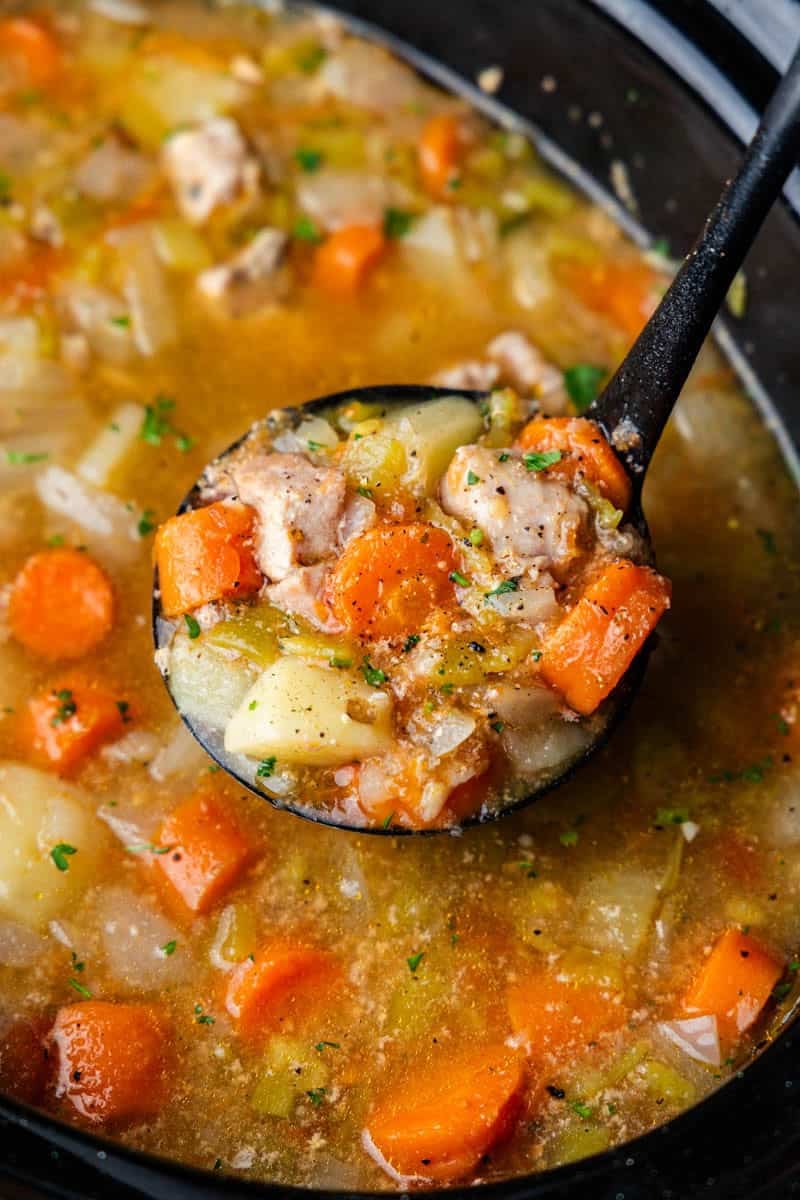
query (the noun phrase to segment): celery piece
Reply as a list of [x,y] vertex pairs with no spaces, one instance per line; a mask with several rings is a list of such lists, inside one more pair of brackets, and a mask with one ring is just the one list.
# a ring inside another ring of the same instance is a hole
[[562,1132],[551,1145],[551,1160],[554,1165],[561,1165],[577,1161],[602,1152],[610,1146],[610,1132],[602,1126],[575,1125]]
[[180,272],[195,273],[202,271],[211,265],[212,257],[208,246],[202,236],[186,222],[176,218],[158,221],[154,228],[155,246],[160,259],[169,268]]
[[308,1042],[282,1036],[272,1036],[266,1049],[259,1078],[250,1100],[251,1106],[259,1116],[270,1116],[285,1119],[290,1116],[297,1100],[312,1091],[318,1092],[328,1086],[331,1072],[326,1062],[314,1048],[310,1038]]
[[683,1108],[691,1104],[696,1099],[696,1089],[694,1084],[682,1076],[670,1066],[656,1060],[648,1060],[639,1067],[638,1074],[643,1079],[647,1091],[652,1098],[664,1101],[668,1104],[677,1108]]
[[246,610],[242,614],[213,626],[203,639],[215,647],[236,652],[260,667],[267,667],[275,661],[279,653],[278,638],[289,631],[289,624],[284,614],[270,606],[258,605]]
[[353,486],[366,489],[374,499],[390,497],[396,492],[407,469],[406,453],[401,441],[385,433],[376,432],[352,438],[347,445],[341,460],[341,466]]

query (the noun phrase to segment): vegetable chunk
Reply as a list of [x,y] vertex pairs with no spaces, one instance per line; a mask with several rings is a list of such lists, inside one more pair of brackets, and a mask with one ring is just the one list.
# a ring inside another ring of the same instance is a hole
[[56,1095],[64,1099],[84,1118],[92,1124],[126,1121],[156,1115],[166,1096],[167,1035],[155,1012],[148,1007],[93,1000],[64,1007],[59,1011],[51,1035],[58,1062]]
[[78,659],[93,650],[109,633],[113,625],[114,601],[112,585],[104,571],[84,552],[68,548],[55,548],[35,554],[29,558],[13,582],[10,593],[8,615],[13,637],[33,653],[47,660]]
[[92,678],[71,674],[53,681],[28,702],[31,742],[36,755],[60,774],[70,774],[102,745],[119,737],[124,729],[128,706],[117,694]]
[[215,600],[242,597],[257,590],[263,581],[254,557],[253,540],[254,511],[243,504],[218,502],[206,507],[195,509],[171,518],[157,531],[155,553],[164,615],[173,618]]
[[601,984],[574,982],[553,972],[538,972],[515,984],[508,990],[508,1012],[515,1035],[526,1040],[531,1059],[536,1063],[565,1060],[583,1051],[603,1033],[615,1030],[624,1025],[628,1012],[617,993]]
[[424,523],[417,522],[404,525],[383,525],[369,530],[349,543],[335,567],[331,587],[333,609],[340,621],[353,633],[373,638],[400,637],[413,633],[432,611],[453,603],[455,593],[450,577],[456,566],[451,539],[441,529]]
[[54,81],[61,72],[61,52],[54,38],[39,22],[23,17],[12,17],[0,22],[0,59],[10,64],[27,85],[38,88],[46,86]]
[[545,643],[541,668],[543,679],[564,695],[566,702],[576,711],[584,715],[591,714],[618,684],[670,603],[671,588],[667,580],[650,569],[622,560],[611,565],[590,585],[580,600]]
[[338,230],[329,237],[316,251],[313,270],[313,283],[327,292],[345,295],[355,293],[366,281],[369,274],[383,256],[386,244],[383,234],[379,229],[365,225],[351,225]]
[[306,946],[276,940],[234,968],[226,991],[225,1004],[240,1033],[247,1038],[262,1036],[270,1029],[278,1027],[288,1014],[295,1013],[301,1015],[314,1011],[328,999],[329,990],[339,982],[340,970],[334,955]]
[[208,791],[202,791],[180,805],[164,822],[158,840],[160,847],[169,847],[168,852],[159,854],[155,860],[168,882],[191,912],[200,914],[209,911],[236,881],[253,855],[247,840]]
[[458,177],[458,170],[466,148],[459,119],[449,114],[441,114],[431,118],[425,125],[419,142],[418,155],[421,178],[427,191],[436,198],[442,198],[453,193]]
[[225,747],[229,752],[245,754],[255,759],[275,756],[285,763],[335,766],[390,749],[392,701],[385,692],[370,686],[353,671],[316,665],[294,656],[286,656],[264,671],[245,697],[225,731]]
[[631,484],[625,468],[595,422],[585,418],[556,417],[552,418],[536,417],[525,426],[518,438],[518,445],[523,451],[545,453],[560,452],[561,458],[547,469],[552,476],[570,479],[581,476],[596,487],[618,509],[625,512],[631,502]]
[[684,1007],[687,1011],[716,1015],[720,1037],[734,1043],[757,1019],[769,1000],[773,990],[783,972],[783,963],[777,959],[755,939],[734,928],[729,928],[721,936],[684,997]]
[[491,1045],[472,1050],[453,1060],[423,1064],[369,1116],[365,1132],[379,1153],[394,1170],[405,1176],[447,1182],[458,1180],[476,1167],[481,1158],[511,1133],[522,1104],[524,1073],[520,1057],[503,1045]]

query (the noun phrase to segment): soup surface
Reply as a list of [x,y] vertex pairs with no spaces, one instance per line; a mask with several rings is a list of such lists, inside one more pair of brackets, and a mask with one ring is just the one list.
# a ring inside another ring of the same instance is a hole
[[[378,838],[321,828],[274,809],[217,770],[180,723],[153,660],[150,615],[154,538],[209,461],[268,411],[356,387],[401,381],[513,390],[552,419],[579,417],[642,324],[669,275],[667,262],[634,249],[607,218],[553,180],[518,133],[500,131],[326,17],[184,2],[97,1],[4,8],[0,29],[0,526],[4,582],[0,690],[0,1089],[87,1129],[222,1173],[303,1185],[380,1190],[502,1178],[574,1160],[643,1133],[706,1095],[746,1063],[791,1005],[799,965],[800,813],[796,804],[798,551],[797,497],[774,446],[726,368],[709,349],[694,373],[654,464],[645,497],[660,563],[675,589],[636,709],[602,753],[569,784],[528,810],[454,838]],[[193,685],[193,699],[224,708],[235,671]]]

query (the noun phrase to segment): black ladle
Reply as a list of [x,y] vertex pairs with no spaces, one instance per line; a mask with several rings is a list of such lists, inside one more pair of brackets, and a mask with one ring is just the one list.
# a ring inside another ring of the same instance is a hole
[[[649,542],[649,533],[640,500],[647,467],[686,379],[754,239],[800,155],[800,53],[799,49],[769,104],[736,176],[730,181],[658,307],[608,385],[585,414],[598,423],[625,466],[632,483],[632,502],[627,518]],[[607,703],[605,717],[588,747],[563,770],[517,800],[462,822],[466,826],[496,818],[528,804],[561,783],[598,749],[630,704],[643,677],[647,655],[645,647]],[[350,826],[328,811],[303,805],[300,797],[279,798],[257,787],[254,763],[248,779],[224,752],[222,734],[211,734],[180,713],[185,723],[207,752],[244,787],[277,806],[314,821],[360,832],[396,834],[421,832],[393,826]],[[299,419],[347,400],[371,403],[377,398],[411,403],[429,400],[438,390],[423,385],[357,389],[311,401],[287,415]],[[158,649],[168,644],[174,627],[161,616],[157,577],[153,597],[154,638]],[[200,504],[205,476],[201,477],[180,508],[181,513]],[[450,389],[437,394],[460,395],[476,403],[487,397],[481,393]],[[239,449],[250,433],[219,455],[217,465]]]

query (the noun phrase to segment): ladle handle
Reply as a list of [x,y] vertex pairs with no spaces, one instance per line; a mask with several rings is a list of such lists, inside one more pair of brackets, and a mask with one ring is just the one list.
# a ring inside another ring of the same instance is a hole
[[597,420],[626,464],[638,495],[651,457],[685,381],[746,254],[793,167],[800,158],[800,47],[769,103],[736,176],[726,185],[721,197],[662,300],[612,379],[585,415]]

